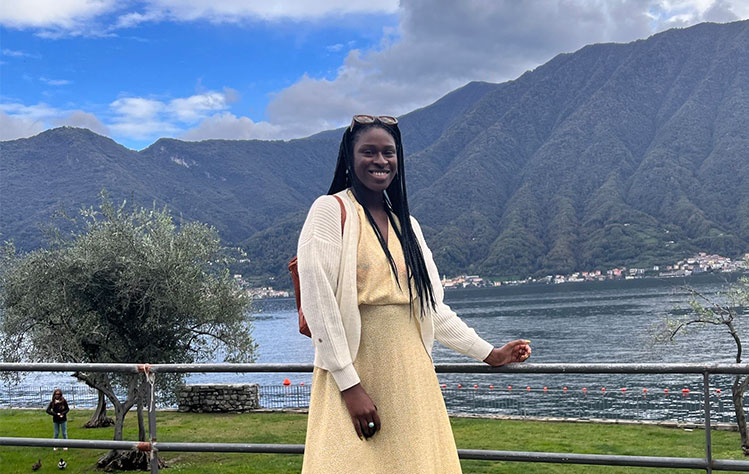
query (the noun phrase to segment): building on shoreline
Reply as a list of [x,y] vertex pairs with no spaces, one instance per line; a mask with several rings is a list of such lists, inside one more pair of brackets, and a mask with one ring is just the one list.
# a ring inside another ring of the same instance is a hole
[[457,288],[480,288],[492,286],[500,286],[502,282],[495,282],[484,279],[477,275],[462,275],[449,279],[447,279],[443,274],[442,283],[443,287],[452,289]]
[[448,278],[443,275],[442,284],[445,289],[468,288],[480,288],[494,286],[534,283],[556,284],[576,282],[615,280],[622,279],[626,280],[657,277],[663,278],[680,277],[708,273],[725,273],[744,272],[749,270],[749,253],[744,254],[743,259],[735,260],[715,254],[701,252],[696,255],[679,261],[671,265],[655,265],[651,268],[636,268],[620,267],[604,270],[580,271],[565,275],[560,274],[543,276],[538,278],[527,277],[521,280],[495,281],[483,278],[478,275],[462,275],[452,278]]
[[248,295],[254,299],[277,298],[286,298],[290,297],[289,291],[281,290],[276,290],[269,286],[259,287],[253,287],[245,280],[241,274],[234,274],[233,277],[243,291]]

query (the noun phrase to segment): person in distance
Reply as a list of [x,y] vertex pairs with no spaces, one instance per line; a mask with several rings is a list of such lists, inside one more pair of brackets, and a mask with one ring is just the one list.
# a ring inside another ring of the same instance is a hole
[[[327,194],[314,200],[300,234],[297,251],[302,310],[311,331],[315,360],[302,473],[455,473],[461,471],[453,435],[431,357],[434,338],[454,350],[494,366],[526,360],[532,352],[528,340],[516,339],[496,349],[469,327],[443,302],[443,290],[434,261],[416,219],[410,216],[406,190],[403,148],[397,118],[386,116],[355,115],[343,134],[333,180]],[[342,229],[342,210],[346,212]]]
[[[56,440],[61,433],[63,439],[67,439],[67,413],[69,412],[69,408],[60,388],[56,388],[53,392],[52,398],[46,409],[46,413],[52,416],[54,437]],[[54,450],[59,449],[55,447]],[[67,450],[67,448],[62,449]]]

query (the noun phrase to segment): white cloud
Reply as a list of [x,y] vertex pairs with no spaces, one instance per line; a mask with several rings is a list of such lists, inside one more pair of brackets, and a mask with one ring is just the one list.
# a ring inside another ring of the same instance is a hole
[[166,109],[165,104],[160,101],[138,97],[127,97],[118,99],[110,104],[111,109],[118,115],[129,120],[136,120],[151,119]]
[[40,55],[26,52],[25,51],[6,49],[2,49],[1,53],[3,56],[20,58],[27,57],[27,58],[40,59],[41,57]]
[[267,122],[256,122],[246,117],[238,117],[228,112],[216,114],[203,120],[200,124],[181,135],[180,139],[191,141],[198,141],[208,139],[275,139],[294,136],[294,131],[286,130],[282,127],[277,125],[273,125]]
[[235,89],[225,88],[221,91],[207,91],[190,96],[163,101],[144,97],[122,97],[110,103],[107,110],[98,115],[107,119],[103,121],[93,113],[78,109],[59,109],[44,103],[26,105],[19,102],[0,103],[0,111],[2,115],[0,136],[5,140],[30,136],[50,127],[64,125],[87,128],[99,134],[125,140],[152,140],[165,136],[178,136],[186,132],[186,139],[200,139],[213,137],[228,138],[276,138],[284,133],[281,127],[262,122],[257,123],[245,117],[238,117],[226,112],[230,104],[239,100],[239,94]]
[[164,120],[153,119],[145,120],[127,120],[126,118],[117,120],[109,126],[115,136],[138,140],[150,140],[165,136],[173,136],[181,130],[174,124]]
[[739,0],[662,0],[653,1],[649,13],[656,22],[655,29],[660,30],[665,28],[686,26],[703,21],[722,22],[734,21],[748,14],[747,2]]
[[124,137],[142,140],[161,137],[166,135],[173,136],[180,133],[187,127],[228,109],[230,104],[239,99],[238,91],[226,87],[223,91],[207,91],[183,98],[177,98],[167,101],[138,97],[125,97],[118,99],[110,104],[110,108],[114,115],[110,128],[116,134]]
[[36,120],[26,117],[9,115],[4,111],[0,109],[0,141],[29,137],[37,134],[41,132],[46,128],[40,120]]
[[188,123],[195,122],[205,117],[211,112],[225,110],[228,106],[227,101],[227,97],[224,93],[214,92],[206,92],[208,93],[199,94],[184,98],[175,99],[170,102],[168,108],[175,116],[177,120]]
[[289,0],[279,1],[257,0],[148,0],[133,1],[98,0],[6,0],[0,3],[0,24],[12,28],[28,28],[40,30],[40,37],[55,38],[68,35],[82,35],[107,36],[113,29],[134,27],[145,22],[168,21],[191,21],[204,20],[220,23],[235,23],[248,20],[257,21],[275,21],[282,20],[303,21],[318,20],[325,17],[367,13],[395,13],[398,8],[398,0],[382,0],[375,2],[368,0]]
[[515,78],[524,72],[546,62],[558,53],[574,51],[587,44],[599,42],[629,42],[675,26],[686,26],[708,20],[725,21],[749,16],[749,3],[737,0],[527,0],[520,2],[513,0],[484,1],[480,0],[402,0],[398,36],[386,33],[378,49],[363,51],[351,50],[334,79],[312,78],[305,74],[297,82],[274,95],[266,111],[270,122],[292,129],[307,128],[308,133],[346,124],[354,113],[383,113],[399,115],[428,104],[450,91],[472,80],[499,82]]
[[11,103],[0,103],[0,110],[8,114],[16,117],[33,121],[38,121],[45,122],[61,116],[69,112],[55,108],[44,103],[40,103],[28,106],[17,102],[13,102]]
[[110,135],[110,131],[108,127],[101,122],[94,114],[82,111],[83,110],[75,110],[66,117],[54,120],[54,124],[57,126],[68,126],[86,128],[101,135],[108,136]]
[[59,28],[69,30],[80,28],[86,22],[103,13],[113,10],[117,4],[115,0],[4,0],[0,5],[0,24],[8,27],[19,28]]
[[50,127],[63,125],[86,128],[103,135],[110,135],[110,130],[94,114],[80,110],[69,110],[56,108],[44,103],[40,103],[33,105],[26,105],[16,102],[11,103],[0,103],[0,140],[22,138],[34,135]]
[[69,80],[59,79],[53,79],[47,78],[42,76],[38,79],[42,82],[43,82],[48,85],[55,86],[69,85],[73,82]]
[[216,22],[235,22],[248,19],[272,21],[281,20],[308,21],[330,16],[338,16],[355,13],[395,13],[398,8],[398,0],[382,0],[374,2],[370,0],[291,0],[279,1],[257,0],[147,0],[144,13],[129,14],[120,20],[122,24],[132,24],[142,21],[152,21],[156,19],[168,18],[183,21],[206,20]]

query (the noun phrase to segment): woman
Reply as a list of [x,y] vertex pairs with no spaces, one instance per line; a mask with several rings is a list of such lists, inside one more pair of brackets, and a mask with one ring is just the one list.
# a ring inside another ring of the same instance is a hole
[[[482,339],[443,303],[443,292],[436,267],[417,221],[409,215],[400,132],[395,117],[357,115],[344,132],[333,181],[327,195],[314,201],[300,235],[297,252],[302,304],[315,347],[315,362],[303,470],[309,473],[367,472],[442,473],[461,472],[450,424],[431,359],[434,338],[451,348],[494,366],[523,361],[530,356],[529,341],[515,340],[498,349]],[[341,229],[341,210],[345,210],[345,224]]]
[[[54,437],[57,440],[61,431],[63,439],[68,439],[67,432],[67,413],[69,412],[69,408],[67,402],[63,396],[61,389],[58,388],[53,391],[52,399],[47,408],[46,412],[53,417]],[[65,446],[64,450],[68,450]]]

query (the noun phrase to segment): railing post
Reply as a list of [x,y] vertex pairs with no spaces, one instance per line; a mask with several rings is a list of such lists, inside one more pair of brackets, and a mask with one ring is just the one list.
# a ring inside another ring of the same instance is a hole
[[150,444],[150,449],[149,453],[151,474],[159,474],[159,464],[157,444],[157,434],[155,396],[155,373],[149,370],[149,365],[145,364],[143,367],[143,371],[149,385],[148,421]]
[[711,438],[710,402],[709,373],[707,370],[703,374],[703,392],[704,402],[705,424],[705,436],[706,448],[705,452],[706,464],[706,471],[708,474],[712,473],[712,461]]

